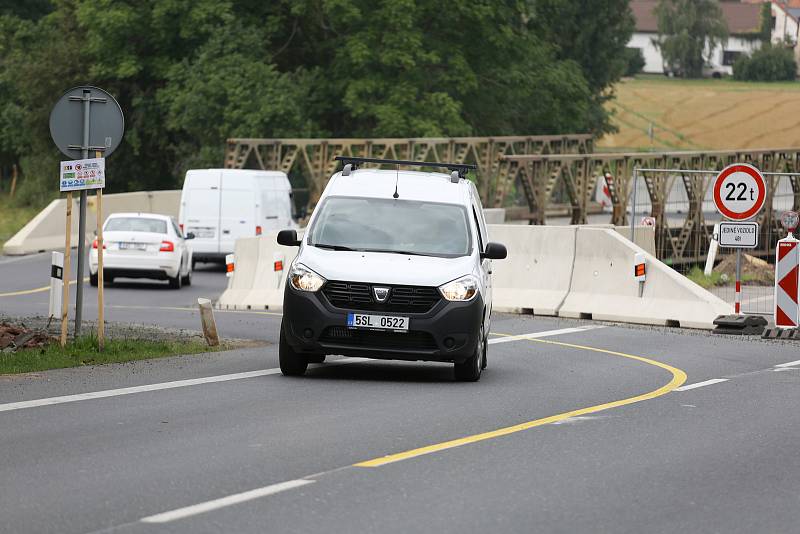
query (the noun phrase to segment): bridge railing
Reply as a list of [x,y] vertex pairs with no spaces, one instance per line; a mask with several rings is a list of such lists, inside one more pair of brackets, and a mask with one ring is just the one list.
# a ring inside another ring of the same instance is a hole
[[593,151],[593,138],[590,134],[547,135],[478,137],[402,138],[254,139],[239,138],[227,140],[225,168],[249,168],[284,171],[292,177],[300,177],[305,186],[296,188],[301,192],[308,192],[308,203],[313,206],[321,193],[327,180],[337,169],[336,156],[353,156],[438,162],[470,163],[478,166],[476,181],[485,207],[502,207],[513,185],[517,165],[503,156],[547,154],[586,153]]

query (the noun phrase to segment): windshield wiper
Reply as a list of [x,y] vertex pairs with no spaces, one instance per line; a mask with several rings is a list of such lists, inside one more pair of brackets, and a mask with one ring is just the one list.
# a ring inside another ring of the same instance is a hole
[[315,243],[313,246],[324,249],[339,251],[354,251],[355,249],[348,247],[340,245],[327,244]]
[[427,257],[436,256],[433,254],[429,254],[417,252],[401,250],[387,249],[363,249],[364,252],[388,253],[397,254],[407,255],[424,256],[429,256]]

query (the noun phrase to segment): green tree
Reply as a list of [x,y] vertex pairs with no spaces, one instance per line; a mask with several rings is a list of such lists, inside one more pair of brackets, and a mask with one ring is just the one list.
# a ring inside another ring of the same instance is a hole
[[727,25],[718,0],[659,0],[656,10],[658,21],[658,45],[669,71],[676,73],[682,77],[695,78],[701,77],[704,66],[718,45],[727,39],[728,33]]
[[598,132],[611,131],[611,126],[603,103],[613,97],[613,86],[628,69],[628,56],[626,48],[634,30],[635,21],[628,0],[579,1],[569,0],[532,0],[533,10],[533,30],[547,42],[555,46],[557,59],[572,60],[579,64],[592,94],[591,111],[593,119],[591,129]]

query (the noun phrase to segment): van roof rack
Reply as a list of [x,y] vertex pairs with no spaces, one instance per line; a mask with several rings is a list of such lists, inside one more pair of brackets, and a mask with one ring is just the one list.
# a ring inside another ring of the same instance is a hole
[[457,173],[458,178],[465,178],[468,170],[477,170],[477,165],[471,164],[449,163],[443,163],[416,161],[370,158],[347,156],[335,156],[334,161],[342,161],[344,166],[350,165],[350,170],[356,170],[360,164],[367,163],[397,165],[445,168],[454,173]]

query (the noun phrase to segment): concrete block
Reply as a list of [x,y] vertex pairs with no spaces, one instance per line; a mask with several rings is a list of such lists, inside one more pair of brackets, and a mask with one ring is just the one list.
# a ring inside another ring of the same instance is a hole
[[[576,239],[576,252],[569,294],[559,310],[559,316],[670,326],[710,329],[716,317],[733,313],[732,306],[695,284],[613,230],[594,228],[578,228]],[[647,278],[640,298],[638,285],[633,276],[633,259],[636,252],[644,253],[647,263]]]
[[489,240],[503,243],[508,248],[508,259],[493,261],[493,310],[515,313],[533,313],[541,315],[556,315],[569,290],[572,265],[575,253],[575,243],[577,227],[498,225],[489,225]]

